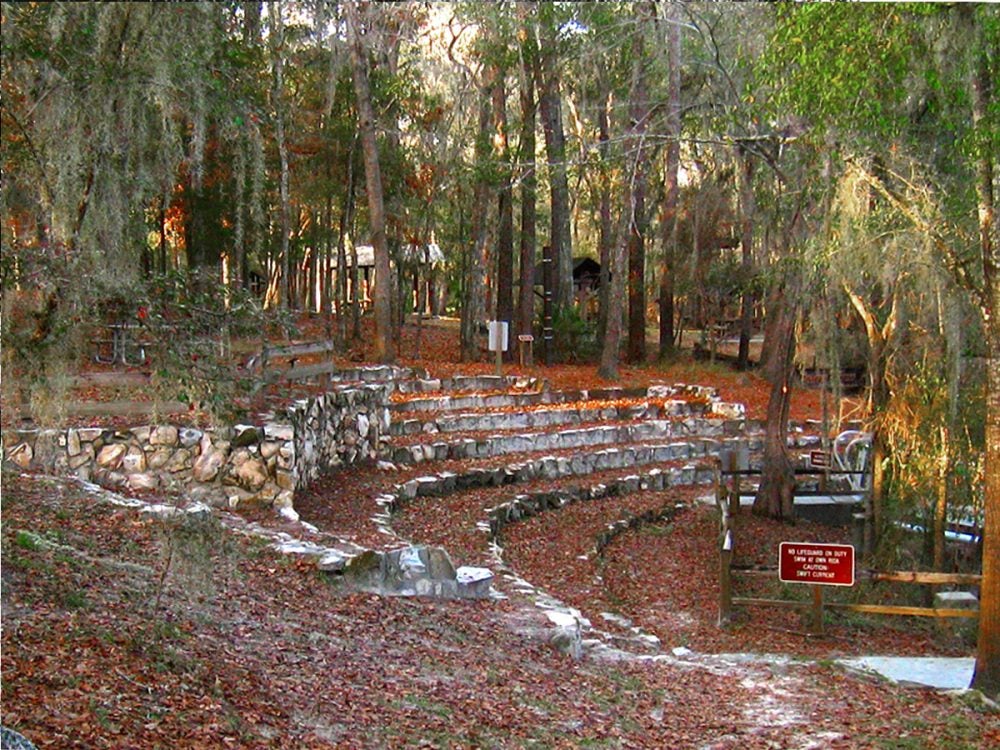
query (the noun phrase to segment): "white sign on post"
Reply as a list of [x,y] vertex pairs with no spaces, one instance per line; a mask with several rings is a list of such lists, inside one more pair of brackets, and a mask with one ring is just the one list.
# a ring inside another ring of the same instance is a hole
[[509,347],[509,324],[505,321],[490,321],[488,327],[489,333],[488,350],[498,352],[507,351]]

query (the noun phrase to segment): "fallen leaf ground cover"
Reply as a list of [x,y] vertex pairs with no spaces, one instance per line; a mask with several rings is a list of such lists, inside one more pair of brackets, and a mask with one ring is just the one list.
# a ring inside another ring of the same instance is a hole
[[996,717],[982,714],[942,693],[894,688],[849,676],[829,666],[786,663],[705,664],[670,660],[574,661],[524,632],[540,625],[540,614],[516,601],[443,602],[378,597],[350,590],[312,568],[248,538],[220,535],[211,525],[180,544],[177,528],[135,510],[110,505],[79,485],[4,474],[3,536],[2,720],[45,748],[209,748],[562,747],[711,748],[838,747],[984,747],[1000,737]]

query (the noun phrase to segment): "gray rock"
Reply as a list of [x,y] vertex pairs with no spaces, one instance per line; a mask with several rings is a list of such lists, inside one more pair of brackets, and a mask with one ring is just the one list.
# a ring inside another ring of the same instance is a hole
[[179,430],[178,439],[182,448],[190,448],[197,444],[202,439],[203,435],[202,431],[192,428],[183,428]]

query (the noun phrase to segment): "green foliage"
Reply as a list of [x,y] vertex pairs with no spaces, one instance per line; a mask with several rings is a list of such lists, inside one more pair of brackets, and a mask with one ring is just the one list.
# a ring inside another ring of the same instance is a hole
[[901,127],[897,108],[907,96],[903,83],[913,56],[918,53],[905,12],[895,5],[803,4],[780,8],[771,42],[762,61],[762,77],[775,92],[771,102],[774,115],[783,116],[788,110],[809,117],[814,128],[822,129],[832,126],[845,126],[854,134],[875,139],[897,135]]
[[596,337],[596,321],[591,321],[584,318],[579,308],[574,305],[558,311],[553,318],[553,325],[555,340],[555,359],[560,362],[584,362],[591,361],[599,352],[599,343]]
[[229,342],[234,337],[250,338],[261,335],[271,325],[280,325],[287,331],[286,314],[279,311],[266,314],[253,294],[227,288],[206,272],[176,272],[155,278],[144,287],[145,295],[137,292],[133,300],[144,300],[146,304],[134,307],[133,320],[142,309],[142,322],[152,342],[151,351],[154,386],[162,398],[174,398],[205,409],[217,418],[229,418],[238,413],[241,398],[251,392],[257,382],[250,373],[234,369]]

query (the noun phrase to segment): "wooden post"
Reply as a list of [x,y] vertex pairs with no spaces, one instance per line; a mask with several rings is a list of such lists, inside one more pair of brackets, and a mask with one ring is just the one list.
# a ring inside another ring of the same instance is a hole
[[823,610],[823,585],[813,585],[812,612],[812,626],[810,632],[816,635],[821,635],[824,633]]
[[733,543],[731,530],[727,530],[720,551],[720,575],[719,614],[718,623],[719,627],[724,627],[730,623],[732,611],[732,596],[731,565],[733,553]]
[[714,480],[716,492],[716,503],[721,512],[723,509],[724,493],[722,477],[722,465],[721,460],[714,466]]
[[502,375],[502,366],[503,352],[502,348],[498,347],[496,351],[495,373],[498,377]]
[[732,450],[727,453],[726,461],[727,465],[726,470],[730,472],[732,486],[731,487],[729,502],[731,515],[735,515],[739,513],[740,507],[740,496],[741,490],[740,475],[734,472],[738,472],[739,463],[736,451]]

